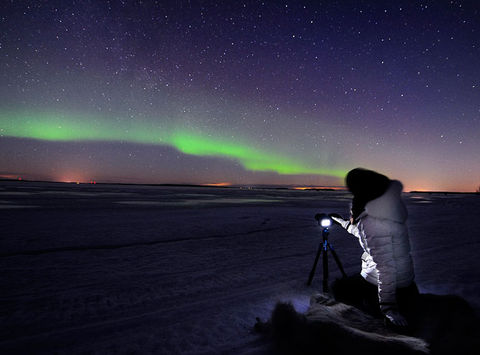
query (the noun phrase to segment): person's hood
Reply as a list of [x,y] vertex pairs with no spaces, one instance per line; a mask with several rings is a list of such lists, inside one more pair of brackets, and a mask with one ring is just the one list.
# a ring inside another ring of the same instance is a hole
[[387,190],[379,197],[368,202],[365,207],[365,211],[367,215],[377,218],[392,220],[396,222],[404,223],[408,216],[406,208],[402,200],[401,194],[403,189],[403,186],[399,180],[391,180]]
[[349,172],[346,177],[346,185],[355,198],[365,203],[374,199],[382,195],[387,189],[390,183],[390,179],[386,176],[375,171],[362,168],[356,168]]

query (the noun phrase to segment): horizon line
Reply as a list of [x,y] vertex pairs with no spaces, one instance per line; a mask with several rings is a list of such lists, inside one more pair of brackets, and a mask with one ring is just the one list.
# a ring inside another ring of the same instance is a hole
[[[126,185],[139,186],[192,187],[217,188],[253,188],[276,189],[284,189],[300,191],[342,191],[349,192],[345,186],[327,186],[292,184],[233,184],[222,182],[224,183],[137,183],[133,182],[97,181],[96,180],[84,181],[69,181],[24,179],[20,177],[15,178],[11,177],[0,176],[0,181],[6,181],[22,183],[22,182],[67,184],[72,185]],[[480,194],[480,191],[454,191],[432,190],[409,190],[404,193],[430,194]]]
[[346,187],[342,186],[324,186],[312,185],[310,186],[302,184],[252,184],[248,183],[244,184],[236,184],[223,182],[221,183],[173,183],[169,182],[165,183],[151,183],[147,182],[143,183],[131,182],[107,181],[97,181],[93,179],[88,181],[68,181],[33,179],[26,179],[19,177],[6,177],[0,175],[0,181],[23,182],[53,183],[77,185],[128,185],[151,186],[176,186],[205,187],[232,188],[259,187],[266,188],[264,187],[279,188],[286,188],[298,190],[328,189],[335,190],[346,190]]

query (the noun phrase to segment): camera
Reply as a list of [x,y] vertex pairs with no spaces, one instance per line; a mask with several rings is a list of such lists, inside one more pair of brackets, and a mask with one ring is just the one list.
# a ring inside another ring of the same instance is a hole
[[320,214],[316,214],[314,218],[316,219],[320,226],[322,226],[323,228],[327,228],[331,226],[332,224],[332,219],[327,214],[323,213],[318,213]]

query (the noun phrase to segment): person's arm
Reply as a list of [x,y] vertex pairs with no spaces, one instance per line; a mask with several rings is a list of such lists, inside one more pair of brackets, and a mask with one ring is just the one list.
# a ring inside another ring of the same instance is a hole
[[338,214],[330,214],[329,216],[335,224],[336,224],[347,230],[347,232],[353,235],[358,238],[360,237],[358,226],[354,224],[350,222],[352,221],[343,219],[343,217]]

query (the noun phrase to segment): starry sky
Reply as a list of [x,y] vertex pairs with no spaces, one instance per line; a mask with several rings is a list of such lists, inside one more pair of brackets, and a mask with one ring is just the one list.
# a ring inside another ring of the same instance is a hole
[[342,186],[345,172],[359,166],[373,169],[402,181],[406,190],[474,191],[480,186],[480,4],[476,1],[173,1],[13,0],[0,3],[0,177],[65,181],[210,184]]

